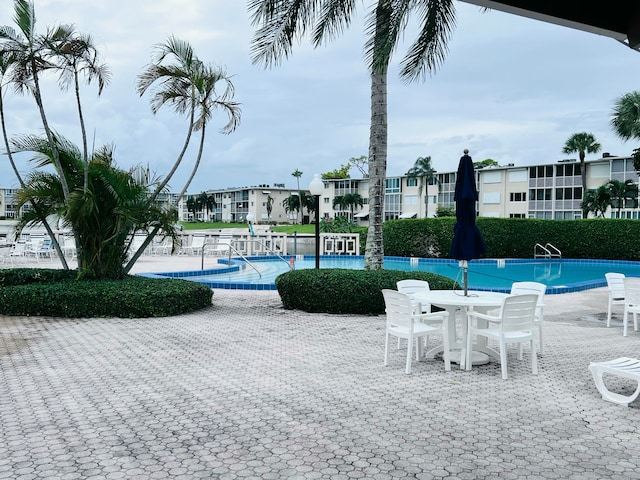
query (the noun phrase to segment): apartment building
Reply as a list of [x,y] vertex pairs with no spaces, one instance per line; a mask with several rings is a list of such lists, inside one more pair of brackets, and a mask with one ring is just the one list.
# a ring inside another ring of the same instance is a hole
[[[582,168],[578,160],[569,159],[547,164],[524,166],[511,165],[477,169],[476,174],[479,197],[477,208],[479,216],[502,218],[582,219],[581,203],[583,197],[582,180]],[[305,223],[309,221],[309,212],[305,210],[299,216],[297,212],[287,212],[283,204],[289,196],[298,194],[297,189],[286,188],[284,184],[262,185],[211,190],[204,193],[214,198],[213,207],[193,213],[188,211],[186,199],[199,194],[187,194],[178,204],[179,219],[183,221],[208,221],[243,222],[249,219],[256,223]],[[408,218],[434,217],[438,207],[455,208],[454,196],[456,171],[437,173],[432,184],[420,186],[420,179],[405,176],[389,176],[385,182],[385,220]],[[369,179],[323,179],[324,190],[320,198],[320,216],[327,219],[343,216],[351,218],[359,225],[367,225],[369,212]],[[612,179],[623,182],[629,179],[640,183],[631,157],[615,157],[606,153],[600,158],[585,161],[587,189],[595,189]],[[11,219],[19,215],[14,197],[15,189],[0,189],[0,217]],[[639,201],[628,201],[621,210],[609,208],[605,217],[640,219]],[[332,207],[335,197],[358,193],[364,204],[347,210]],[[163,200],[175,202],[176,194],[167,194]],[[301,184],[301,189],[308,191],[308,185]]]

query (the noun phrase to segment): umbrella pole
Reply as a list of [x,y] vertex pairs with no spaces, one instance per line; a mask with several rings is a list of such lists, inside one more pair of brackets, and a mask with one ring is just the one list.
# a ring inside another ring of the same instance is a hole
[[468,296],[468,261],[464,260],[463,259],[460,263],[463,269],[463,286],[464,296]]

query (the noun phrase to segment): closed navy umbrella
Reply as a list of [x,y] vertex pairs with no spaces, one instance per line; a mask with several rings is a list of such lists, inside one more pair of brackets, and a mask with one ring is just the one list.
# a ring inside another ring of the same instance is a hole
[[450,257],[461,261],[460,265],[463,269],[463,278],[464,296],[468,295],[468,260],[476,259],[486,252],[486,244],[475,222],[476,216],[476,203],[478,196],[472,159],[468,154],[469,150],[465,149],[459,163],[456,180],[454,199],[456,206],[456,221]]

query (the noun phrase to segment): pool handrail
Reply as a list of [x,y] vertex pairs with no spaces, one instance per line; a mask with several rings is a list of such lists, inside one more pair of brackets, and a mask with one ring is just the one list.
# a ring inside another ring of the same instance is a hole
[[[229,243],[228,245],[229,249],[229,260],[231,257],[231,251],[232,251],[244,260],[246,264],[255,270],[258,274],[260,279],[262,277],[261,273],[257,268],[239,251]],[[205,243],[202,248],[201,259],[201,270],[205,271],[204,270],[204,253],[207,246],[216,246],[215,244],[209,243]]]

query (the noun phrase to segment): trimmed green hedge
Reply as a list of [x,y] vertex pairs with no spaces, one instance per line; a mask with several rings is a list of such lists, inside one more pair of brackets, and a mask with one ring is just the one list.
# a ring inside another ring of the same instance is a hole
[[305,269],[290,271],[280,275],[274,281],[285,309],[296,309],[311,313],[360,314],[378,315],[385,311],[382,289],[396,289],[396,282],[405,279],[419,279],[428,281],[431,289],[444,289],[461,288],[456,282],[444,276],[425,272],[409,272],[394,270],[377,270],[373,271],[345,269]]
[[131,318],[160,317],[183,314],[211,306],[213,293],[211,289],[202,284],[179,279],[153,279],[144,277],[130,276],[122,280],[76,280],[77,272],[52,269],[14,269],[0,271],[0,314],[5,315],[66,317],[72,318],[107,317]]
[[[560,250],[564,258],[607,259],[614,260],[640,260],[640,221],[621,219],[545,220],[533,219],[504,219],[480,217],[476,222],[487,245],[486,258],[533,258],[535,243],[545,244],[550,243]],[[453,236],[453,230],[456,220],[452,217],[395,220],[383,223],[384,248],[385,256],[393,256],[435,258],[448,258]]]

